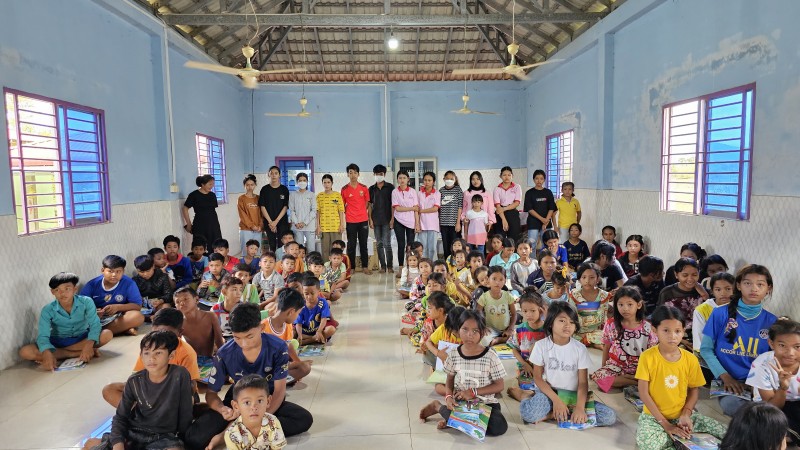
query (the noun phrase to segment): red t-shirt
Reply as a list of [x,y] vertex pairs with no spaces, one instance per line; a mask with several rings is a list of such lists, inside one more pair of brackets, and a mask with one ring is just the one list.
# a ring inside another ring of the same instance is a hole
[[344,202],[345,212],[345,218],[347,223],[358,223],[368,221],[367,204],[370,200],[368,187],[360,183],[354,188],[348,183],[341,190],[341,194]]

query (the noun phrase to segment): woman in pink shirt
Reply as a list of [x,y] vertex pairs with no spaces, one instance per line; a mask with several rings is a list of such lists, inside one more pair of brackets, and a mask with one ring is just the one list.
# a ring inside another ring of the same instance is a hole
[[[485,190],[482,174],[478,171],[473,171],[470,176],[470,186],[463,192],[463,208],[462,219],[466,219],[466,213],[472,209],[472,197],[476,195],[483,197],[482,208],[488,215],[489,224],[492,226],[496,223],[496,219],[494,203],[492,196]],[[481,244],[485,246],[485,242]]]
[[398,170],[396,177],[398,185],[392,192],[392,205],[394,220],[394,231],[398,245],[398,261],[400,273],[402,272],[404,260],[404,256],[408,254],[408,248],[414,240],[415,230],[419,229],[419,199],[416,190],[408,186],[409,176],[408,172],[404,170]]
[[441,202],[441,193],[434,188],[435,178],[434,172],[426,172],[423,176],[423,188],[418,192],[419,202],[419,224],[417,229],[418,235],[418,239],[423,245],[423,256],[432,260],[437,260],[437,244],[439,232],[439,217],[438,212]]
[[500,177],[502,181],[493,192],[493,197],[496,216],[495,233],[511,238],[515,242],[519,238],[520,230],[520,218],[517,209],[522,199],[522,194],[521,187],[517,184],[513,183],[513,173],[510,167],[506,166],[501,169]]

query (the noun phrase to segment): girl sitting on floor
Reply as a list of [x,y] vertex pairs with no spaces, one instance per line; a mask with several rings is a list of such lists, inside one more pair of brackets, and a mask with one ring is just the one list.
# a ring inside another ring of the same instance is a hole
[[417,353],[424,354],[423,362],[435,368],[438,346],[438,340],[432,346],[429,340],[438,329],[444,326],[449,312],[455,306],[451,300],[444,292],[437,291],[430,294],[427,298],[427,316],[426,321],[430,322],[433,331],[428,335],[424,341],[421,340]]
[[592,263],[584,263],[578,266],[576,274],[581,286],[571,291],[569,295],[569,302],[576,308],[580,321],[580,330],[578,334],[582,343],[595,348],[602,348],[603,325],[606,321],[609,293],[597,287],[601,272],[599,267]]
[[538,254],[538,258],[539,269],[529,275],[526,281],[528,286],[535,286],[540,293],[546,292],[548,290],[553,286],[552,278],[557,269],[557,263],[554,255],[548,250],[543,250]]
[[[438,327],[431,335],[425,344],[427,348],[426,358],[425,362],[435,369],[439,360],[443,364],[449,354],[447,349],[439,349],[439,343],[444,342],[451,344],[460,344],[462,343],[458,333],[458,326],[461,315],[466,309],[465,307],[454,305],[448,312],[443,324]],[[444,396],[446,392],[445,384],[437,383],[434,387],[437,394]]]
[[406,263],[401,272],[401,277],[399,283],[398,291],[403,299],[408,299],[412,290],[414,281],[420,274],[418,264],[419,260],[415,254],[409,253],[406,257]]
[[521,295],[527,285],[526,282],[529,275],[538,269],[538,262],[534,259],[530,257],[532,251],[533,245],[528,239],[521,239],[517,244],[517,252],[519,259],[511,265],[511,289]]
[[482,342],[487,345],[492,346],[506,342],[513,334],[516,321],[516,310],[515,301],[509,292],[502,290],[506,283],[505,270],[499,266],[493,266],[489,268],[489,291],[483,294],[478,300],[477,310],[485,315],[488,328],[488,332]]

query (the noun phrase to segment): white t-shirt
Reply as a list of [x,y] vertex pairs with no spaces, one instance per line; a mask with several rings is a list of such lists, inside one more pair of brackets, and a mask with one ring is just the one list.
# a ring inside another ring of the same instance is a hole
[[578,369],[589,369],[590,361],[588,352],[585,346],[575,339],[571,339],[567,345],[557,345],[549,337],[536,342],[529,360],[535,365],[544,367],[544,379],[555,389],[576,391],[578,387]]
[[[758,389],[777,391],[779,388],[779,381],[777,372],[770,367],[770,363],[775,364],[774,351],[769,351],[759,355],[754,361],[745,383],[754,388],[753,397],[754,402],[762,400]],[[797,375],[789,379],[789,388],[786,394],[786,401],[796,401],[800,400],[800,382]]]

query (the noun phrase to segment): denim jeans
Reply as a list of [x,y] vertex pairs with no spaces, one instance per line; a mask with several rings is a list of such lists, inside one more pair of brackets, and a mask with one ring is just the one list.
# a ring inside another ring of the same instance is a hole
[[417,239],[423,244],[423,256],[430,259],[434,262],[437,258],[437,244],[439,232],[431,230],[423,230],[417,235]]
[[295,236],[295,241],[302,245],[306,246],[306,254],[313,251],[316,251],[316,235],[314,229],[308,228],[310,229],[296,230],[292,230]]
[[259,231],[239,230],[240,239],[241,243],[241,256],[245,256],[247,254],[246,249],[246,244],[248,240],[254,240],[258,241],[259,250],[257,254],[259,257],[261,253],[262,237],[263,232]]
[[391,246],[391,230],[388,224],[382,225],[374,225],[374,233],[377,244],[377,248],[378,256],[381,268],[384,269],[388,267],[393,269],[393,254]]
[[[535,393],[532,397],[522,400],[520,404],[520,414],[524,422],[529,423],[535,423],[544,419],[553,409],[552,400],[536,388]],[[613,425],[616,421],[616,414],[614,410],[607,406],[595,400],[595,406],[597,425],[600,427]]]
[[541,229],[539,228],[528,228],[527,230],[527,234],[528,238],[531,242],[535,249],[541,248],[542,247],[538,245],[538,240],[541,233]]
[[485,256],[485,252],[484,254],[485,249],[485,245],[482,245],[468,244],[470,248],[470,251],[477,251],[481,253],[481,254]]

